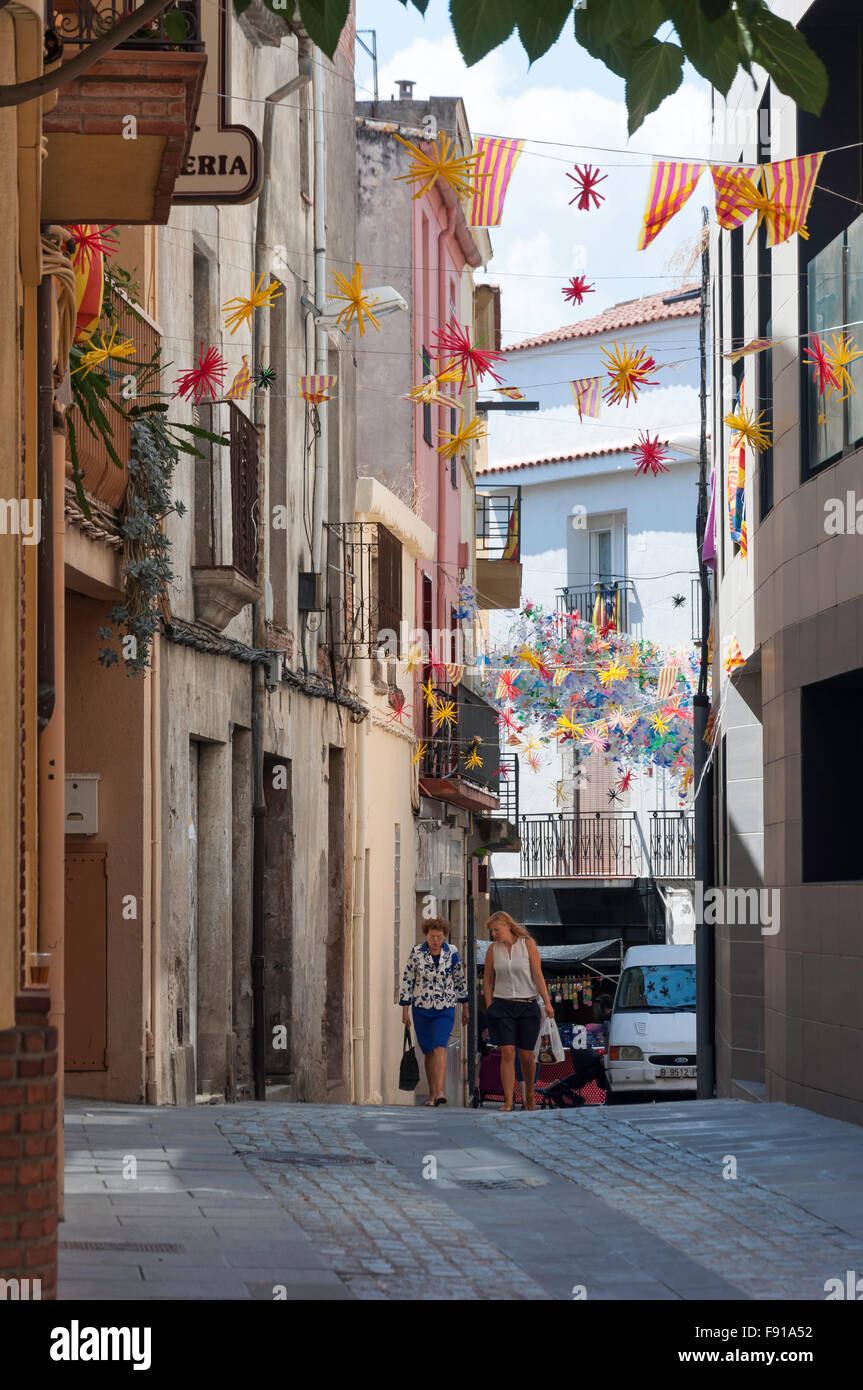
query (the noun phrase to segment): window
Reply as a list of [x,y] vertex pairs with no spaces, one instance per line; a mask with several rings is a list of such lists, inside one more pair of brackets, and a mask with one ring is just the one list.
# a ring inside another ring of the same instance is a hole
[[233,557],[233,566],[253,582],[257,582],[258,563],[256,514],[258,503],[258,445],[257,432],[249,419],[230,401],[230,444]]
[[[830,345],[833,334],[843,331],[856,343],[859,330],[855,327],[863,315],[863,268],[859,259],[863,253],[863,217],[858,217],[852,224],[810,260],[806,273],[806,331],[817,334]],[[802,361],[803,387],[803,415],[806,422],[804,452],[804,474],[811,474],[858,447],[863,440],[863,402],[858,398],[863,379],[863,359],[858,359],[847,368],[858,396],[853,392],[824,394],[820,393],[809,364]],[[844,330],[842,325],[855,325]]]
[[613,577],[612,544],[612,532],[608,530],[597,531],[590,531],[590,555],[591,583],[605,583],[610,581]]
[[[422,411],[422,432],[424,442],[430,446],[432,445],[432,406],[428,404],[423,404]],[[431,375],[431,359],[427,347],[423,346],[421,351],[422,367],[422,373],[424,378]]]
[[376,584],[378,631],[391,631],[397,634],[396,654],[401,654],[402,590],[402,544],[380,523],[378,529]]
[[850,881],[863,878],[863,838],[860,815],[855,798],[848,796],[848,788],[856,786],[863,771],[863,743],[853,738],[844,741],[841,756],[837,756],[835,733],[837,728],[851,728],[858,715],[863,697],[863,668],[830,679],[803,686],[801,694],[802,882]]
[[[757,403],[756,413],[763,412],[771,441],[771,445],[756,457],[759,473],[759,520],[763,520],[773,507],[773,371],[772,348],[758,354],[756,359]],[[772,338],[772,278],[771,253],[767,243],[766,226],[762,221],[757,234],[757,331],[759,337]],[[758,112],[758,163],[768,163],[771,158],[771,87],[769,81]]]
[[622,974],[614,1004],[615,1013],[632,1010],[669,1013],[676,1012],[694,1012],[696,1007],[695,992],[695,965],[679,964],[664,965],[646,965],[627,969]]

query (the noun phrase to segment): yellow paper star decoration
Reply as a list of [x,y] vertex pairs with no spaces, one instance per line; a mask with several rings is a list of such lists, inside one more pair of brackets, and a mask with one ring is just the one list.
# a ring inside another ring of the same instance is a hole
[[622,681],[626,679],[628,674],[626,668],[621,665],[613,664],[607,668],[603,669],[599,672],[600,683],[604,686],[616,681]]
[[430,676],[428,680],[421,688],[422,694],[426,705],[431,709],[435,709],[437,705],[437,696]]
[[756,418],[753,411],[741,406],[736,413],[732,412],[724,417],[724,422],[744,444],[748,445],[759,454],[769,447],[771,442],[769,429],[761,423],[764,418],[764,412],[760,412]]
[[243,323],[251,329],[253,316],[257,308],[268,307],[274,298],[278,297],[282,292],[278,282],[273,280],[265,289],[263,285],[264,273],[255,284],[254,275],[250,275],[250,292],[248,297],[237,296],[222,306],[222,312],[226,314],[225,324],[232,336]]
[[80,364],[72,374],[83,372],[85,377],[92,370],[102,365],[111,358],[122,360],[134,355],[135,347],[133,340],[129,339],[116,342],[116,335],[117,331],[116,326],[112,330],[110,338],[106,343],[103,331],[101,335],[101,347],[96,343],[94,339],[90,339],[91,346],[82,355]]
[[417,404],[453,408],[463,411],[464,407],[456,399],[445,394],[440,389],[441,378],[432,376],[426,378],[411,389],[403,399],[408,399]]
[[360,263],[356,263],[354,273],[350,280],[338,272],[332,274],[338,290],[327,295],[329,299],[344,300],[344,306],[337,316],[337,323],[349,331],[355,316],[362,337],[365,331],[365,319],[369,321],[376,330],[380,332],[380,322],[372,312],[372,306],[378,302],[376,298],[371,300],[364,294],[362,284],[362,268]]
[[408,674],[412,674],[422,663],[423,653],[419,647],[414,646],[410,648],[405,658],[406,670]]
[[432,718],[433,727],[435,732],[445,725],[449,728],[455,724],[457,716],[454,701],[450,700],[441,699],[434,710]]
[[474,416],[466,425],[462,424],[455,432],[439,431],[438,438],[443,442],[437,446],[437,450],[444,458],[449,459],[465,451],[470,443],[486,437],[487,432],[482,420],[479,416]]
[[665,720],[659,714],[652,716],[651,723],[654,730],[662,735],[668,731],[668,726]]
[[474,194],[478,154],[459,157],[456,153],[457,146],[454,138],[451,144],[446,134],[441,131],[428,154],[415,144],[395,134],[395,139],[411,152],[410,172],[396,177],[395,181],[408,181],[418,185],[412,195],[413,200],[418,199],[440,179],[449,184],[459,198],[468,198]]
[[557,806],[561,807],[569,804],[569,795],[566,789],[566,784],[564,780],[559,780],[555,782],[555,801]]
[[428,743],[423,742],[418,745],[412,759],[412,766],[416,765],[424,756],[428,749]]
[[472,748],[471,752],[465,759],[465,768],[472,770],[483,766],[483,761],[476,748]]

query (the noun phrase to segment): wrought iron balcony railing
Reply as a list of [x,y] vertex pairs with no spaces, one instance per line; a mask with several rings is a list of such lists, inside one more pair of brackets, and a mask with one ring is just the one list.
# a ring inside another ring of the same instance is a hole
[[481,697],[461,684],[456,687],[441,685],[435,688],[438,701],[450,702],[454,705],[455,723],[441,724],[435,731],[431,709],[425,708],[423,739],[429,744],[421,766],[423,777],[448,780],[455,778],[493,796],[499,795],[500,776],[499,730],[496,711]]
[[357,658],[394,658],[401,653],[402,603],[402,545],[383,524],[374,522],[332,522],[326,524],[327,550],[327,600],[330,611],[328,641],[336,657],[347,662]]
[[[45,26],[54,32],[63,47],[82,47],[94,42],[140,6],[132,0],[45,0]],[[204,47],[200,22],[199,0],[179,0],[160,16],[146,24],[136,33],[118,46],[123,49],[203,51]]]
[[557,591],[557,608],[559,613],[577,615],[585,622],[595,622],[598,626],[604,621],[613,623],[616,631],[624,632],[628,630],[630,604],[635,594],[634,584],[629,579],[599,583],[586,587],[569,586]]
[[517,754],[500,754],[500,765],[498,790],[499,808],[491,813],[493,818],[505,820],[517,827],[519,820],[519,759]]
[[649,812],[647,838],[636,811],[617,812],[529,814],[519,816],[521,847],[520,875],[525,878],[543,878],[612,877],[689,878],[694,875],[694,816],[692,812]]
[[519,562],[521,556],[520,548],[521,534],[521,488],[516,486],[508,487],[493,487],[477,489],[475,502],[476,516],[476,557],[478,561],[486,560]]

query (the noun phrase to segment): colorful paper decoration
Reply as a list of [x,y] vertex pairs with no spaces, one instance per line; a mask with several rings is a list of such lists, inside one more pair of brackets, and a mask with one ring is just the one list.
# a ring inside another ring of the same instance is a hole
[[71,259],[74,269],[88,269],[95,255],[107,257],[115,254],[118,248],[116,237],[111,237],[107,234],[116,231],[116,223],[100,227],[92,224],[66,224],[66,228],[74,238],[75,248]]
[[761,423],[765,419],[763,411],[756,416],[742,405],[742,397],[738,408],[724,417],[724,423],[732,430],[735,437],[758,453],[762,452],[769,447],[771,442],[769,428]]
[[[102,310],[104,287],[104,255],[97,245],[93,245],[90,257],[82,256],[78,264],[73,263],[75,283],[76,309],[76,325],[74,342],[78,343],[89,339],[98,326]],[[81,224],[82,228],[89,228],[89,224]]]
[[462,390],[467,380],[468,371],[471,375],[470,389],[476,389],[477,382],[489,374],[498,385],[502,385],[502,378],[493,371],[492,362],[505,360],[502,353],[492,350],[485,350],[471,343],[469,332],[453,317],[448,325],[435,331],[432,341],[433,351],[440,362],[447,358],[445,371],[457,369],[462,375]]
[[625,793],[630,790],[634,774],[633,770],[630,769],[623,773],[615,785],[620,793]]
[[525,400],[525,396],[521,389],[515,386],[500,386],[492,389],[494,393],[515,401]]
[[478,749],[480,741],[478,737],[472,740],[469,753],[463,756],[466,769],[472,770],[483,767],[483,760],[479,753]]
[[727,166],[713,165],[711,169],[715,191],[715,203],[716,217],[719,224],[724,230],[734,230],[746,220],[752,211],[745,198],[740,181],[741,174],[748,182],[752,181],[757,172],[758,166]]
[[134,356],[135,345],[132,339],[116,341],[117,327],[112,328],[111,337],[106,341],[104,331],[100,335],[101,345],[92,338],[88,339],[88,348],[82,355],[79,366],[72,372],[73,375],[83,371],[84,378],[94,369],[106,363],[110,363],[110,359],[124,360]]
[[805,224],[823,157],[821,152],[762,166],[762,178],[765,195],[781,210],[778,216],[768,214],[766,218],[767,230],[767,244],[772,247],[787,240],[796,233],[806,238],[808,234]]
[[406,704],[406,698],[403,692],[399,689],[395,689],[390,692],[388,699],[390,707],[390,712],[387,716],[388,722],[397,722],[402,725],[403,716],[410,713],[411,707]]
[[273,300],[283,292],[277,280],[272,280],[268,286],[264,287],[264,272],[255,283],[254,275],[250,273],[250,291],[248,297],[238,296],[230,300],[222,306],[222,312],[226,315],[225,326],[232,336],[243,323],[251,329],[253,316],[256,309],[269,306]]
[[464,666],[454,663],[447,663],[445,668],[448,680],[454,689],[458,686],[463,678],[464,670]]
[[277,379],[276,370],[261,363],[255,368],[253,379],[257,390],[269,390],[275,383]]
[[462,424],[455,432],[443,431],[438,431],[438,438],[441,442],[435,448],[447,460],[465,452],[471,443],[483,438],[487,437],[487,430],[480,416],[475,416],[466,424]]
[[437,731],[444,726],[451,728],[457,721],[457,715],[454,701],[442,698],[436,705],[432,715],[433,730]]
[[591,199],[597,208],[604,199],[605,195],[596,192],[596,185],[607,178],[607,175],[601,175],[599,169],[588,164],[583,167],[576,164],[572,173],[567,172],[567,176],[576,186],[576,190],[569,204],[577,201],[578,210],[589,211],[591,207]]
[[724,668],[729,675],[735,670],[744,665],[745,661],[738,641],[733,634],[729,641],[726,656],[724,662]]
[[772,347],[772,340],[768,338],[756,338],[738,349],[734,349],[723,354],[724,360],[734,363],[748,355],[759,353]]
[[595,291],[595,285],[587,283],[586,275],[572,276],[562,291],[563,296],[566,301],[575,305],[582,305],[585,294]]
[[612,663],[610,666],[599,671],[599,678],[601,685],[606,685],[616,682],[621,682],[627,679],[628,672],[626,667]]
[[530,767],[533,772],[538,773],[541,769],[542,764],[538,755],[535,751],[531,751],[526,754],[525,759],[526,764]]
[[825,349],[825,353],[836,382],[836,387],[828,387],[828,398],[834,389],[841,390],[844,386],[845,390],[840,400],[848,399],[851,393],[856,394],[856,390],[847,368],[854,361],[863,356],[863,352],[857,348],[852,338],[844,333],[831,334],[831,346]]
[[426,682],[421,688],[421,692],[425,703],[428,708],[433,710],[437,705],[437,694],[430,676]]
[[333,272],[333,277],[337,287],[336,291],[328,293],[327,298],[344,301],[344,306],[338,313],[336,322],[348,332],[356,316],[361,336],[365,334],[365,319],[369,321],[376,330],[380,332],[380,322],[372,311],[373,305],[377,303],[377,299],[369,299],[362,289],[362,266],[356,262],[354,273],[350,280],[338,272]]
[[318,375],[299,377],[299,388],[301,397],[308,402],[315,404],[325,403],[331,399],[336,383],[338,379],[336,375]]
[[439,406],[463,410],[463,405],[452,397],[441,391],[440,386],[440,378],[433,376],[428,376],[410,390],[402,399],[410,400],[413,404]]
[[467,220],[470,227],[490,227],[499,225],[502,217],[504,202],[510,178],[522,151],[524,142],[520,140],[488,137],[479,137],[475,144],[474,188]]
[[429,153],[395,133],[394,138],[411,153],[410,173],[397,176],[395,181],[408,181],[419,185],[412,194],[413,201],[420,198],[440,179],[449,185],[460,199],[471,197],[476,193],[475,177],[478,157],[476,153],[466,156],[458,156],[455,152],[458,147],[454,138],[451,143],[447,134],[440,132]]
[[569,804],[569,792],[567,789],[565,781],[562,779],[555,782],[554,786],[555,794],[555,803],[557,807],[562,807]]
[[478,614],[478,605],[474,588],[469,584],[462,582],[459,586],[457,603],[454,609],[454,616],[459,620],[472,621]]
[[711,743],[716,725],[716,717],[715,710],[711,708],[708,715],[703,736],[703,741],[705,745],[709,747]]
[[828,388],[838,389],[840,382],[827,355],[826,349],[817,333],[812,332],[809,336],[809,344],[803,360],[813,366],[813,382],[818,388],[819,394],[823,395]]
[[609,803],[621,803],[621,796],[619,791],[615,788],[611,788],[607,790],[607,799]]
[[173,382],[179,387],[176,394],[183,398],[193,397],[196,405],[207,395],[214,398],[222,388],[224,375],[228,366],[217,350],[212,347],[205,350],[202,341],[197,365],[193,368],[183,372]]
[[428,743],[420,741],[411,760],[411,765],[414,766],[422,759],[428,750]]
[[637,462],[636,475],[651,472],[655,478],[659,473],[670,471],[665,461],[670,457],[665,446],[659,442],[658,435],[651,439],[647,431],[641,431],[635,448],[633,452]]
[[677,682],[680,666],[676,663],[669,663],[661,669],[657,683],[657,695],[660,700],[668,699]]
[[580,421],[586,416],[590,418],[598,418],[600,413],[602,376],[595,376],[572,380],[570,384],[575,404],[578,411]]
[[637,249],[644,250],[671,219],[685,204],[696,187],[704,167],[703,163],[693,163],[660,160],[654,162],[649,186],[646,209]]
[[248,357],[243,355],[241,368],[235,376],[226,395],[226,399],[233,400],[239,399],[245,400],[251,385],[251,376],[248,364]]
[[648,354],[646,347],[635,349],[624,343],[619,346],[615,343],[611,350],[602,345],[600,349],[608,364],[609,386],[603,393],[603,397],[610,405],[623,401],[628,408],[630,401],[635,401],[641,388],[645,386],[658,385],[656,381],[649,380],[649,373],[658,368],[654,358]]

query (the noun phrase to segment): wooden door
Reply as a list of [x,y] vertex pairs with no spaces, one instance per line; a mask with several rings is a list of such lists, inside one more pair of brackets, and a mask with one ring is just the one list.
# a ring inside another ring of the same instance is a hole
[[65,1069],[70,1072],[107,1071],[107,894],[106,849],[91,846],[86,849],[67,849],[65,856]]

